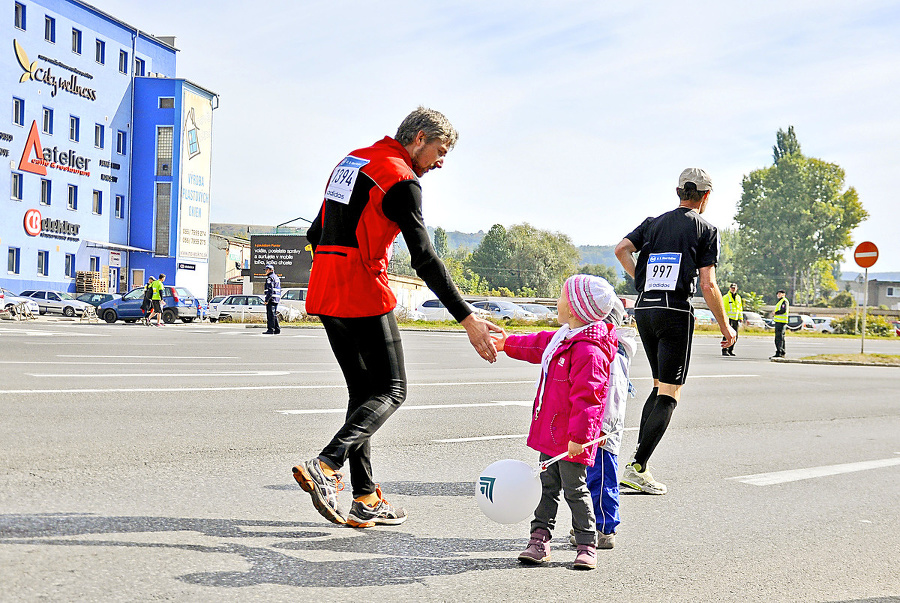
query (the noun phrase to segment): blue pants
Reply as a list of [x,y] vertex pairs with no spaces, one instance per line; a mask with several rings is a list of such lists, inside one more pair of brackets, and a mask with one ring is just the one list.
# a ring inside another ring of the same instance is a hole
[[616,527],[620,524],[619,507],[619,485],[617,475],[617,456],[601,448],[597,452],[595,466],[587,468],[587,485],[590,491],[595,515],[597,531],[606,534],[616,533]]

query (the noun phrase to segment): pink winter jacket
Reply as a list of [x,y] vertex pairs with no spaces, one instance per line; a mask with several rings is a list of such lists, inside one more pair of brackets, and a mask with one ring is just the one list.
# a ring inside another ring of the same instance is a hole
[[[569,440],[583,444],[600,437],[605,401],[607,397],[610,367],[617,350],[616,332],[603,322],[597,322],[561,343],[550,362],[543,392],[543,401],[538,411],[537,395],[532,410],[532,420],[526,445],[551,457],[567,452]],[[504,350],[508,356],[540,365],[542,356],[554,333],[545,331],[529,335],[509,336],[505,343]],[[597,444],[586,448],[582,454],[568,460],[593,467]]]

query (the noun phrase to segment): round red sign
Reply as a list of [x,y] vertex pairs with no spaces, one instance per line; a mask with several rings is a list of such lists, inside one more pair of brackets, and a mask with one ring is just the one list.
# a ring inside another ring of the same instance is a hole
[[874,265],[878,258],[878,249],[874,243],[866,241],[859,244],[854,251],[854,257],[857,264],[861,267],[868,268]]
[[41,230],[41,223],[42,219],[40,211],[36,209],[30,209],[25,212],[24,219],[24,228],[26,233],[31,236],[36,236],[40,234]]

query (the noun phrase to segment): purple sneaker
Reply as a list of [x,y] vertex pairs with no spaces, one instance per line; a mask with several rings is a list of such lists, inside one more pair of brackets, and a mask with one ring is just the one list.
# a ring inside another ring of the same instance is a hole
[[580,570],[591,570],[596,569],[597,564],[596,549],[595,545],[586,544],[584,545],[578,545],[576,557],[573,565],[573,569]]
[[550,532],[543,528],[537,528],[532,532],[528,546],[524,551],[519,554],[518,561],[527,565],[540,565],[550,560],[550,547],[549,542],[551,538]]

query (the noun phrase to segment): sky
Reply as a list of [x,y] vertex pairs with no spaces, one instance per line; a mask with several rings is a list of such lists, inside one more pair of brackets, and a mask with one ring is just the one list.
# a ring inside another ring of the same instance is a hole
[[[804,154],[841,165],[848,185],[855,187],[870,217],[852,232],[853,243],[873,241],[881,254],[872,272],[900,271],[900,228],[893,175],[900,173],[900,4],[895,1],[757,1],[753,3],[654,1],[636,3],[467,1],[289,2],[89,0],[98,8],[151,34],[177,36],[177,74],[221,95],[214,116],[211,221],[275,225],[296,218],[315,218],[330,171],[346,154],[393,133],[404,117],[419,104],[439,110],[453,122],[461,137],[442,167],[423,176],[423,212],[427,225],[468,232],[527,222],[541,229],[567,234],[576,245],[614,245],[645,218],[675,208],[677,178],[683,167],[698,166],[708,170],[715,186],[705,217],[719,228],[732,227],[744,175],[771,165],[776,131],[794,126]],[[849,247],[842,267],[857,271]]]

